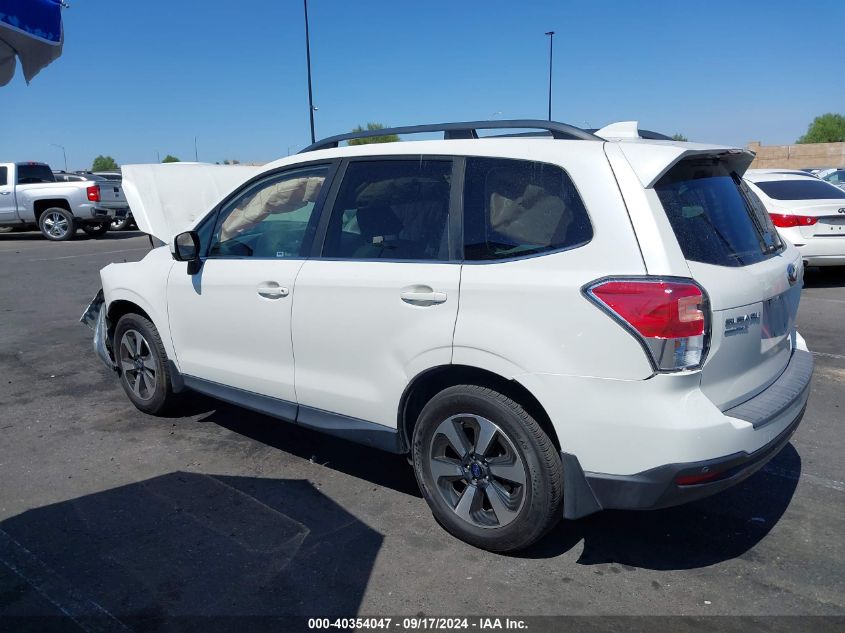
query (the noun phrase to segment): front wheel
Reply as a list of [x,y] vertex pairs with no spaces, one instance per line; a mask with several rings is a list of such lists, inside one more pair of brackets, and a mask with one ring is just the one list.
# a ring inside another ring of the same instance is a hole
[[64,241],[72,239],[76,231],[76,222],[74,217],[67,209],[55,207],[45,210],[39,218],[39,228],[43,236],[52,241]]
[[118,366],[121,384],[126,394],[135,406],[143,412],[155,415],[162,413],[172,404],[175,397],[172,389],[166,353],[156,328],[149,320],[137,314],[127,314],[120,318],[115,329],[113,341],[114,356]]
[[541,538],[560,519],[563,484],[560,457],[553,443],[533,418],[515,401],[490,389],[472,385],[460,385],[446,389],[432,398],[421,413],[413,433],[413,458],[415,474],[421,490],[435,517],[453,535],[475,546],[494,551],[512,551],[524,548]]
[[98,224],[89,224],[81,226],[83,230],[88,236],[95,237],[100,237],[104,235],[109,231],[110,227],[110,222],[103,222]]

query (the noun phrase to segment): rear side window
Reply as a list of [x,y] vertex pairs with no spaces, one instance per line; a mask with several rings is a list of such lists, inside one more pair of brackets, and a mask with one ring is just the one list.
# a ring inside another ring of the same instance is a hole
[[468,158],[466,162],[464,201],[464,238],[465,258],[470,261],[495,260],[529,255],[575,247],[588,242],[592,237],[592,228],[583,203],[571,179],[560,167],[540,162],[490,158]]
[[448,224],[452,162],[448,160],[414,160],[354,161],[349,163],[335,201],[327,230],[322,256],[328,257],[363,260],[383,259],[392,260],[426,260],[445,261],[449,259]]
[[45,183],[56,182],[55,176],[47,165],[39,164],[23,164],[17,166],[17,183],[22,184]]
[[8,177],[7,173],[8,169],[7,167],[0,167],[0,186],[4,186],[8,184]]
[[724,266],[743,266],[759,262],[780,250],[781,246],[776,230],[758,200],[748,192],[737,175],[728,171],[722,162],[711,160],[689,160],[680,162],[658,181],[654,188],[665,210],[686,260]]
[[755,183],[766,195],[773,199],[778,200],[833,199],[845,199],[845,191],[823,181],[815,179],[797,179],[795,180],[765,181]]

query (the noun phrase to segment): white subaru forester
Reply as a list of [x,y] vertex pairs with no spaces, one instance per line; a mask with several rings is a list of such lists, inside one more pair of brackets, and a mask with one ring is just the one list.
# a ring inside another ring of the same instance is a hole
[[[139,262],[112,264],[101,271],[103,289],[82,318],[95,328],[94,346],[138,409],[157,415],[187,388],[329,434],[410,456],[423,495],[440,523],[454,535],[481,548],[504,551],[527,547],[562,517],[573,519],[604,509],[657,509],[710,495],[743,480],[775,456],[798,426],[808,399],[813,361],[795,327],[803,274],[799,251],[780,240],[768,215],[741,179],[753,156],[744,149],[669,141],[638,131],[635,123],[615,124],[593,134],[557,122],[493,121],[379,130],[377,134],[443,131],[445,139],[338,147],[353,134],[326,139],[296,155],[251,171],[200,165],[130,166],[124,170],[124,184],[138,226],[162,242]],[[540,129],[539,134],[479,137],[478,129]]]

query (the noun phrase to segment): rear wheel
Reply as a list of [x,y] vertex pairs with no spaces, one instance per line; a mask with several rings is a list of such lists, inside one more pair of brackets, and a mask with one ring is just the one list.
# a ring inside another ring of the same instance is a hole
[[109,231],[110,227],[110,222],[103,222],[98,224],[87,224],[82,226],[82,230],[88,235],[92,237],[100,237],[104,235]]
[[137,314],[126,314],[118,322],[114,332],[113,347],[123,389],[136,408],[146,413],[160,414],[170,406],[175,398],[171,385],[166,353],[156,328],[149,320]]
[[39,227],[44,237],[52,241],[64,241],[72,239],[76,231],[76,224],[74,216],[67,210],[63,208],[56,207],[45,210],[39,218]]
[[125,217],[117,220],[117,217],[111,224],[111,231],[122,231],[130,227],[131,221],[131,217]]
[[561,514],[562,490],[562,470],[559,455],[550,439],[537,423],[518,403],[495,391],[474,385],[461,385],[446,389],[435,396],[424,408],[415,427],[413,439],[413,458],[415,474],[424,496],[436,518],[453,535],[475,546],[494,551],[512,551],[526,547],[541,538],[558,520]]

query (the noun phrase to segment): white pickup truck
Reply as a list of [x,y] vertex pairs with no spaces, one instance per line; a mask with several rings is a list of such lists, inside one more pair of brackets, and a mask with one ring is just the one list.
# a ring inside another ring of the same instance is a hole
[[59,182],[48,165],[34,162],[0,163],[0,230],[38,228],[47,240],[62,241],[72,239],[78,227],[92,237],[99,237],[107,232],[118,210],[125,210],[128,205],[119,184],[89,181]]

